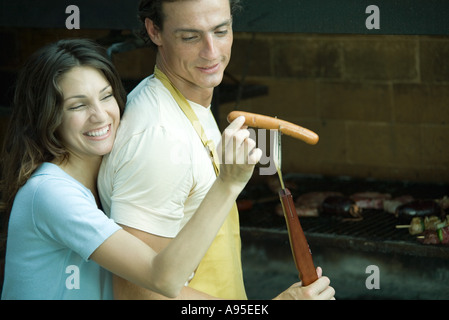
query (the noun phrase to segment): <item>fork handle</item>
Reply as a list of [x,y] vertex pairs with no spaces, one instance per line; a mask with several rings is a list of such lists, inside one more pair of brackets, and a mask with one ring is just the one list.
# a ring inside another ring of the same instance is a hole
[[311,251],[298,218],[292,196],[288,188],[279,190],[279,194],[282,205],[288,231],[292,254],[301,280],[303,285],[306,286],[312,283],[318,279],[315,267],[313,261]]

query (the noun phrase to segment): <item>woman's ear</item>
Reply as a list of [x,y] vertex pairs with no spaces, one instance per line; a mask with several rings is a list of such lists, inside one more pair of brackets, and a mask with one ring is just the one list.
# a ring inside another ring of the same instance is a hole
[[152,20],[148,18],[145,18],[145,26],[147,33],[150,38],[152,42],[158,46],[162,45],[161,44],[160,34],[160,30],[158,26],[156,26]]

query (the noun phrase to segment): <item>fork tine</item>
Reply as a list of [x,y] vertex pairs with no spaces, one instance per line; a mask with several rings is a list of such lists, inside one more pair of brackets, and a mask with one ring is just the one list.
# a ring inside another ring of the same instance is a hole
[[281,164],[282,159],[281,140],[281,131],[279,130],[274,130],[274,142],[273,159],[279,178],[282,190],[283,189],[285,189],[282,175],[281,168],[282,162]]
[[281,126],[279,126],[279,130],[277,130],[277,134],[278,154],[278,161],[279,171],[281,171],[282,167],[282,137]]

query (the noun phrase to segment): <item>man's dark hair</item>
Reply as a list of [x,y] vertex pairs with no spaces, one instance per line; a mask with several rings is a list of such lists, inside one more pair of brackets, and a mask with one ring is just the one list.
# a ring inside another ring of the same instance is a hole
[[[155,44],[151,40],[148,35],[145,26],[145,19],[148,18],[161,30],[163,29],[164,15],[162,11],[162,6],[163,2],[171,2],[182,1],[180,0],[140,0],[138,11],[138,17],[141,24],[139,31],[139,36],[148,44],[155,47]],[[236,10],[240,9],[240,0],[229,0],[230,4],[231,12],[232,15]]]

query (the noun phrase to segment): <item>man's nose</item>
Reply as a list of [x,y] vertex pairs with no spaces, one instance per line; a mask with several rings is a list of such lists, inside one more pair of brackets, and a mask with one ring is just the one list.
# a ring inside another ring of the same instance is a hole
[[212,60],[216,59],[217,51],[217,50],[214,37],[210,34],[207,34],[203,39],[203,46],[201,50],[201,57],[206,59],[208,60]]

